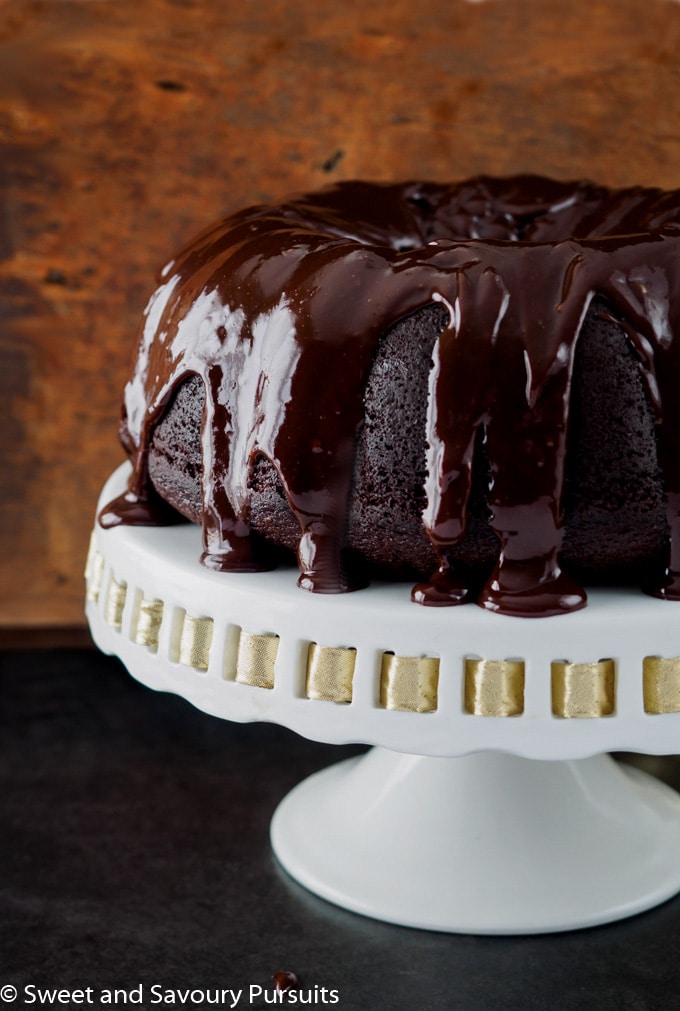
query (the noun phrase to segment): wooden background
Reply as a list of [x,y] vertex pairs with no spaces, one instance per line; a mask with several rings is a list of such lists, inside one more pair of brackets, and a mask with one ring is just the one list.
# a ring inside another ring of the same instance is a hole
[[609,184],[680,186],[680,4],[671,0],[436,0],[383,2],[310,0],[6,0],[0,13],[0,633],[31,642],[83,634],[83,565],[98,492],[109,471],[123,458],[116,439],[119,406],[140,314],[154,285],[155,272],[175,248],[212,220],[243,205],[351,177],[459,179],[474,173],[542,172],[561,178],[588,177]]

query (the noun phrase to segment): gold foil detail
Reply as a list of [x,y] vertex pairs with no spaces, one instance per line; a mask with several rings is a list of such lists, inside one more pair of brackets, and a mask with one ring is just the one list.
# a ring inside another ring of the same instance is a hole
[[380,688],[380,703],[386,709],[413,712],[429,712],[437,709],[437,699],[440,662],[438,658],[425,656],[415,657],[398,656],[390,652],[384,652],[382,658]]
[[274,667],[279,645],[279,636],[272,634],[255,634],[242,631],[240,636],[237,656],[235,681],[255,687],[270,689],[274,687]]
[[205,617],[195,617],[185,614],[183,622],[179,648],[179,662],[201,671],[207,671],[209,664],[209,656],[213,633],[213,619]]
[[158,649],[160,627],[162,622],[164,605],[162,600],[142,598],[139,604],[139,608],[134,635],[134,642],[154,650]]
[[105,558],[97,551],[94,531],[91,536],[89,546],[85,569],[86,591],[86,599],[94,604],[98,601],[101,589],[105,567]]
[[643,695],[645,712],[652,714],[659,714],[680,712],[680,657],[664,658],[657,656],[648,656],[643,659]]
[[124,582],[117,582],[112,576],[111,578],[106,597],[104,611],[104,618],[105,622],[120,632],[122,626],[122,619],[128,585]]
[[566,661],[556,661],[551,664],[552,682],[552,710],[554,715],[566,718],[597,718],[610,715],[614,712],[615,700],[615,665],[612,659],[603,659],[597,662],[587,663],[570,663]]
[[356,658],[356,649],[347,647],[324,647],[312,642],[309,647],[307,663],[306,694],[311,699],[343,703],[349,703],[352,699],[352,687]]
[[467,712],[477,716],[511,717],[522,714],[524,709],[525,663],[521,660],[490,660],[465,658],[465,684],[464,705]]

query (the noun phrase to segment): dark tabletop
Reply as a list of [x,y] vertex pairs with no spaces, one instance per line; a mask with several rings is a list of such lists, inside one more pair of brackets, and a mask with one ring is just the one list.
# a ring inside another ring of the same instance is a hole
[[[468,937],[412,930],[369,920],[334,907],[299,888],[276,864],[268,840],[269,822],[278,801],[306,775],[358,750],[312,743],[274,725],[236,725],[204,715],[179,698],[149,691],[134,681],[116,661],[89,650],[39,650],[0,652],[1,717],[0,748],[0,1007],[47,1006],[46,988],[53,992],[52,1006],[134,1007],[230,1006],[228,997],[215,1004],[216,990],[242,990],[237,1008],[273,1006],[273,973],[289,969],[299,976],[298,1006],[335,1006],[352,1011],[455,1009],[680,1009],[680,896],[652,911],[613,925],[569,933],[530,937]],[[680,787],[678,758],[650,761],[653,771]],[[190,990],[203,991],[203,1005],[191,1000]]]

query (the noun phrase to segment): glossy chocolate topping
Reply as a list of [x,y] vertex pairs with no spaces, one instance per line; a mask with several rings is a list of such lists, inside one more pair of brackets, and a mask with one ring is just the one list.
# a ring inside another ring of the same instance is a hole
[[667,493],[669,539],[667,564],[649,592],[680,600],[680,337],[680,193],[638,188],[612,191],[586,183],[563,183],[527,176],[501,180],[481,177],[458,185],[347,183],[276,206],[253,207],[214,225],[167,265],[146,311],[135,370],[125,390],[124,431],[133,469],[127,492],[102,510],[101,524],[167,522],[169,517],[150,484],[146,460],[153,430],[179,386],[192,374],[203,380],[206,392],[202,431],[202,486],[203,564],[213,569],[249,571],[270,565],[268,551],[249,530],[249,479],[256,459],[264,454],[276,469],[299,528],[299,585],[317,592],[341,592],[355,587],[342,558],[356,442],[363,419],[365,387],[380,337],[395,321],[435,301],[445,306],[449,320],[435,347],[429,385],[425,530],[439,558],[439,568],[412,590],[413,599],[428,605],[456,604],[473,596],[448,556],[465,532],[475,443],[481,425],[491,474],[488,501],[500,551],[495,569],[475,601],[491,611],[530,616],[557,614],[582,607],[586,594],[560,567],[564,474],[573,361],[580,328],[594,298],[603,301],[632,346],[658,423],[660,459]]

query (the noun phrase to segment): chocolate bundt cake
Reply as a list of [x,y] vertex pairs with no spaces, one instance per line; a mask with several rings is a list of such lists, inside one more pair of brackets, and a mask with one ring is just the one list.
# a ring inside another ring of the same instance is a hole
[[680,600],[680,193],[641,188],[612,191],[584,182],[569,184],[527,176],[508,179],[477,178],[458,185],[345,183],[289,202],[246,209],[205,232],[165,267],[146,313],[133,374],[126,387],[121,437],[133,465],[127,492],[101,511],[102,525],[171,523],[181,515],[203,526],[203,565],[220,570],[250,571],[270,567],[286,552],[297,552],[301,587],[328,594],[356,588],[372,576],[413,580],[412,599],[431,606],[474,601],[491,611],[530,616],[559,614],[585,605],[584,582],[636,582],[658,597]]

